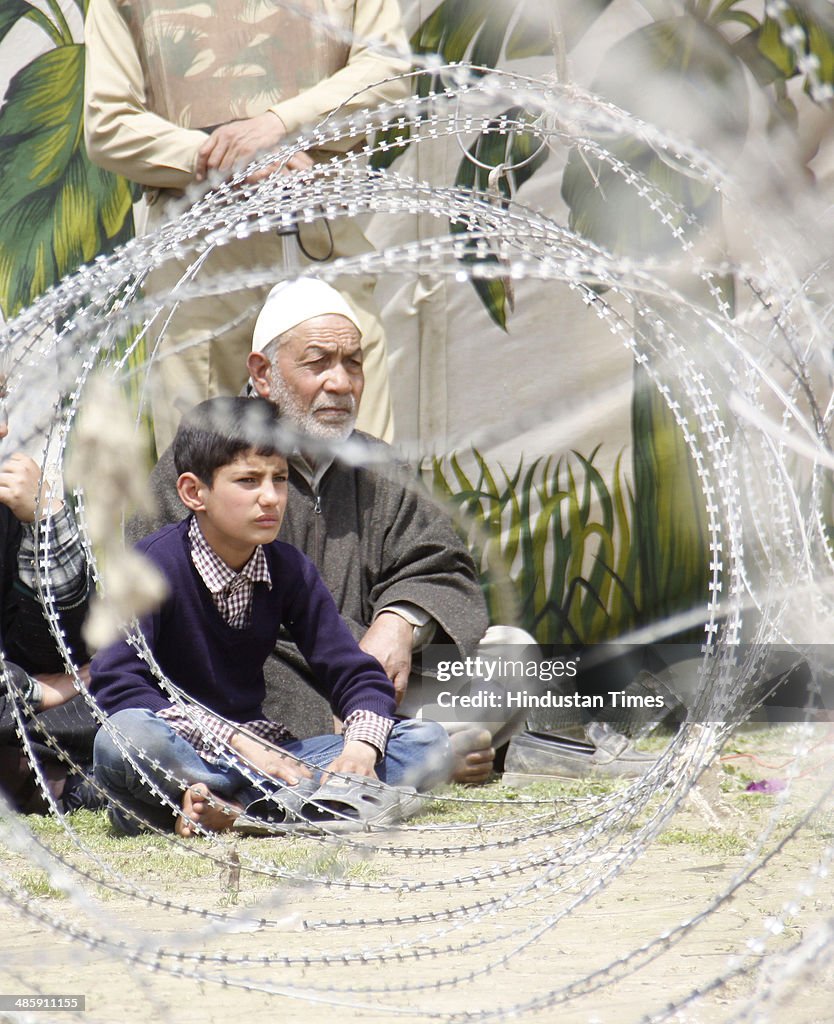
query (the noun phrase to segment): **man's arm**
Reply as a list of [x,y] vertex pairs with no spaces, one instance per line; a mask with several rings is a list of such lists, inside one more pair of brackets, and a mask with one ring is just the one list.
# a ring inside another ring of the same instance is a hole
[[[65,673],[55,673],[51,674],[41,674],[35,677],[35,682],[40,685],[41,693],[40,710],[45,710],[62,705],[75,698],[79,692],[75,688],[73,676]],[[78,670],[78,674],[81,681],[85,686],[89,686],[90,678],[89,663],[81,666]]]
[[[412,89],[405,81],[380,83],[385,79],[406,73],[411,69],[411,61],[397,54],[407,54],[408,46],[397,0],[356,0],[352,32],[354,37],[345,67],[311,88],[270,108],[282,121],[288,133],[295,133],[304,127],[316,124],[339,107],[339,116],[348,116],[364,108],[374,109],[384,103],[391,103],[406,98]],[[343,149],[353,148],[357,139],[342,142]],[[333,144],[331,148],[338,149],[340,144]]]
[[[353,30],[355,37],[346,66],[300,95],[286,99],[253,118],[229,122],[211,133],[182,128],[148,111],[143,72],[130,32],[112,0],[91,0],[85,30],[88,56],[85,75],[85,137],[90,158],[97,164],[147,186],[183,189],[215,169],[230,173],[234,167],[245,166],[259,153],[276,148],[282,137],[318,122],[342,104],[346,104],[345,114],[406,97],[410,88],[403,82],[367,88],[378,81],[409,70],[409,61],[392,55],[398,48],[404,52],[408,46],[400,21],[397,0],[357,0]],[[301,153],[289,169],[302,169],[310,163]],[[353,147],[357,139],[327,147],[336,151]]]
[[284,752],[272,742],[265,743],[257,727],[272,724],[264,722],[248,723],[244,725],[227,721],[202,708],[194,706],[187,707],[174,704],[157,712],[157,716],[165,720],[183,738],[203,756],[211,753],[213,746],[225,746],[237,752],[246,762],[266,776],[294,785],[301,779],[312,776],[308,768],[290,755]]
[[[407,41],[402,27],[397,0],[357,0],[352,32],[354,36],[346,65],[337,72],[296,96],[281,101],[256,117],[231,122],[216,129],[200,149],[196,166],[197,181],[214,171],[229,174],[252,161],[258,154],[276,149],[283,138],[318,123],[338,109],[338,116],[348,116],[362,109],[373,109],[384,103],[393,103],[408,96],[410,87],[407,81],[388,82],[383,80],[409,72],[411,62],[397,54],[407,53]],[[313,163],[305,154],[295,154],[286,165],[291,170],[304,170]],[[354,137],[327,144],[328,151],[343,151],[353,148],[359,140]],[[254,177],[263,178],[275,168],[268,168]]]
[[[46,512],[46,503],[40,467],[28,456],[16,452],[0,466],[0,502],[7,507],[21,526],[16,527],[13,541],[6,554],[7,572],[11,573],[4,588],[3,635],[6,653],[30,672],[61,673],[64,666],[37,590],[39,576],[48,578],[57,613],[68,644],[77,660],[86,660],[87,654],[80,632],[88,609],[88,599],[91,587],[85,555],[76,523],[69,509],[58,498],[50,501],[51,516],[35,521],[37,511]],[[36,556],[41,558],[40,572],[36,563]]]
[[294,785],[304,778],[309,778],[313,775],[306,766],[295,758],[272,746],[262,743],[244,729],[235,730],[229,741],[229,746],[247,762],[267,777],[282,781],[289,785]]
[[285,545],[287,555],[283,570],[289,575],[285,584],[293,588],[288,597],[286,607],[292,611],[286,626],[293,640],[313,671],[314,684],[319,693],[330,701],[333,711],[345,722],[353,712],[364,711],[393,720],[395,709],[393,687],[376,660],[361,650],[339,613],[333,598],[310,559],[289,545]]
[[[338,117],[348,116],[362,109],[371,109],[406,98],[411,90],[407,81],[388,82],[384,80],[409,72],[410,61],[398,55],[409,52],[397,0],[356,0],[352,30],[353,38],[346,65],[333,74],[298,95],[279,102],[262,114],[248,119],[231,122],[216,129],[200,149],[196,167],[198,181],[213,170],[228,173],[249,163],[259,154],[277,148],[282,138],[318,123],[338,109]],[[327,144],[327,151],[345,151],[354,147],[360,139],[348,138]],[[305,154],[296,154],[287,165],[290,170],[302,170],[313,164]],[[255,177],[265,177],[274,168],[268,168]]]
[[181,127],[149,111],[142,69],[129,28],[112,0],[91,0],[85,25],[86,58],[85,75],[85,139],[90,159],[98,165],[149,187],[184,189],[194,180],[197,153],[208,136],[205,132]]
[[412,659],[414,628],[409,622],[397,613],[383,610],[376,617],[359,643],[360,648],[378,660],[394,686],[397,705],[401,702],[407,688]]
[[[141,658],[137,649],[125,639],[118,641],[99,651],[92,660],[90,668],[90,690],[100,707],[108,714],[130,708],[144,708],[155,713],[169,706],[171,702],[158,686],[147,662]],[[156,612],[142,619],[140,628],[149,649],[153,652],[160,625],[160,613]]]
[[[436,624],[435,643],[454,643],[462,657],[472,653],[489,625],[486,606],[474,564],[465,543],[454,530],[451,520],[438,505],[404,481],[379,476],[374,491],[380,518],[388,523],[381,544],[381,553],[369,596],[373,617],[366,638],[382,628],[384,619],[392,620],[386,626],[393,627],[396,613],[402,608],[412,606],[425,616],[424,622]],[[401,628],[401,639],[405,644],[406,630]],[[372,653],[379,658],[376,648]]]
[[309,559],[295,551],[294,557],[301,559],[295,592],[288,604],[293,610],[293,619],[286,625],[300,651],[312,669],[315,688],[330,701],[332,709],[345,723],[343,752],[328,766],[334,772],[351,772],[375,778],[374,766],[384,756],[388,738],[393,727],[396,704],[392,685],[377,661],[359,648],[346,624],[339,614],[332,596]]

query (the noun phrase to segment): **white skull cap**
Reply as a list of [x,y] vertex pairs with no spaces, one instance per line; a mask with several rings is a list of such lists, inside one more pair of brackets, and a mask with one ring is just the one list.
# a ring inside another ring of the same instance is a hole
[[340,293],[323,281],[314,278],[302,277],[291,281],[284,281],[272,288],[256,321],[252,341],[252,352],[261,352],[274,339],[285,332],[314,317],[331,314],[338,314],[349,320],[362,335],[361,327],[354,312]]

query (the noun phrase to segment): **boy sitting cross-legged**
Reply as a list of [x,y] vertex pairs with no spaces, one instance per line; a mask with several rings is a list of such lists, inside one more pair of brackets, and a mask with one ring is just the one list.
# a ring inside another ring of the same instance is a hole
[[[165,573],[170,592],[161,609],[141,621],[141,633],[158,668],[196,704],[185,706],[160,686],[148,662],[125,640],[100,651],[91,664],[91,690],[109,719],[95,742],[96,777],[113,799],[111,821],[122,832],[135,834],[145,823],[191,836],[198,826],[215,832],[231,827],[240,812],[274,790],[277,804],[298,785],[313,796],[320,769],[426,789],[448,778],[452,758],[445,729],[433,722],[395,721],[394,689],[379,663],[359,649],[313,564],[295,548],[276,540],[287,501],[287,462],[275,445],[276,408],[264,399],[218,398],[203,402],[184,419],[174,441],[178,494],[192,515],[147,537],[136,546]],[[278,723],[263,720],[261,704],[266,694],[262,667],[283,626],[311,665],[321,690],[344,723],[343,734],[297,740]],[[180,809],[177,816],[151,787],[149,781]]]

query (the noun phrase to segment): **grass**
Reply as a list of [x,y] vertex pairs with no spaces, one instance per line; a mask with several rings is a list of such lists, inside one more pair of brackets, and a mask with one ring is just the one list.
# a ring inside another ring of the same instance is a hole
[[516,812],[526,817],[551,811],[562,813],[575,803],[607,795],[625,787],[627,781],[603,779],[567,780],[555,779],[551,782],[539,782],[519,788],[504,786],[496,776],[494,781],[476,789],[460,785],[451,785],[445,788],[438,798],[429,801],[419,816],[410,822],[417,825],[436,824],[445,825],[483,823],[505,820]]
[[729,829],[709,830],[674,827],[668,829],[659,836],[657,841],[660,846],[688,846],[703,854],[725,857],[739,857],[747,853],[753,841],[748,830],[744,834]]
[[26,871],[17,880],[21,888],[32,898],[59,899],[66,899],[66,895],[62,890],[51,885],[46,871]]
[[[277,880],[269,871],[294,872],[316,878],[339,878],[352,881],[373,881],[381,876],[380,868],[348,845],[324,845],[301,838],[279,837],[268,839],[241,836],[233,845],[241,860],[256,859],[266,867],[263,871],[251,871],[241,867],[239,886],[230,886],[222,863],[229,854],[201,838],[188,842],[173,842],[162,836],[147,834],[134,837],[119,836],[113,832],[103,812],[79,811],[69,817],[68,822],[86,849],[79,850],[58,819],[36,816],[23,819],[29,830],[53,853],[91,873],[107,875],[107,868],[152,891],[175,886],[190,888],[196,885],[218,906],[235,905],[240,890],[263,889],[275,885]],[[31,895],[47,898],[63,898],[63,893],[49,885],[45,872],[32,870],[24,857],[8,853],[4,859],[16,881]],[[86,851],[93,854],[106,868],[97,868]],[[113,897],[109,889],[98,887],[102,898]]]
[[[80,811],[68,819],[84,848],[78,849],[57,819],[32,816],[23,820],[28,828],[52,852],[96,875],[111,869],[135,884],[158,894],[178,893],[186,901],[216,908],[248,904],[266,890],[286,883],[269,869],[317,878],[337,878],[359,882],[384,879],[387,861],[372,858],[351,844],[320,843],[300,837],[240,838],[224,848],[204,839],[174,843],[161,836],[120,837],[113,833],[104,814]],[[754,848],[765,826],[774,826],[770,842],[777,841],[799,822],[811,780],[805,780],[785,804],[778,796],[746,793],[745,787],[754,777],[786,777],[797,737],[795,726],[739,730],[721,755],[740,759],[719,761],[710,771],[717,773],[723,807],[715,808],[722,820],[721,829],[710,829],[692,806],[685,803],[658,841],[659,845],[723,859],[742,857]],[[498,779],[480,789],[451,785],[431,801],[410,824],[448,826],[482,824],[552,813],[566,819],[573,804],[593,803],[626,787],[625,780],[558,780],[517,788],[502,786]],[[3,863],[18,884],[33,897],[58,900],[65,895],[51,884],[49,876],[22,856],[6,852]],[[802,831],[807,838],[821,847],[834,840],[834,820],[822,811]],[[236,851],[243,866],[251,857],[266,865],[262,874],[242,868],[235,879],[223,865],[230,848]],[[660,752],[669,737],[656,735],[640,745]],[[628,831],[640,826],[642,817],[620,823]],[[109,889],[99,886],[96,892],[101,899],[116,898]],[[818,741],[812,759],[830,757]],[[663,795],[661,790],[644,812],[651,813]],[[781,766],[784,770],[764,770],[758,763]],[[106,866],[102,870],[92,865],[91,854]],[[773,810],[778,808],[778,820],[772,821]],[[745,760],[751,754],[757,762]]]
[[[721,830],[685,827],[679,823],[682,816],[678,815],[671,826],[658,839],[659,846],[687,846],[705,855],[725,857],[738,857],[746,855],[755,849],[765,827],[769,824],[777,797],[737,791],[730,805],[740,812],[737,817],[724,821]],[[801,831],[805,838],[821,846],[829,844],[834,836],[834,827],[829,814],[821,812],[802,826]],[[785,837],[801,821],[802,815],[788,810],[779,815],[768,841],[769,846]]]
[[477,450],[472,450],[473,469],[465,469],[460,455],[432,459],[425,467],[434,496],[459,513],[461,531],[478,567],[492,622],[514,621],[534,635],[540,643],[591,643],[617,636],[631,629],[639,619],[636,597],[639,590],[637,552],[631,536],[635,500],[622,472],[622,454],[617,458],[610,487],[594,464],[598,448],[587,458],[576,451],[564,458],[538,458],[527,464],[521,460],[512,472],[501,465],[492,468]]

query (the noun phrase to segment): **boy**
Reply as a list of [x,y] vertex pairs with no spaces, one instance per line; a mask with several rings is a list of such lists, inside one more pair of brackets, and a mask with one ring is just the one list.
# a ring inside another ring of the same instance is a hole
[[[276,540],[287,502],[287,462],[274,443],[278,412],[270,401],[220,397],[198,405],[182,422],[174,441],[178,496],[191,514],[180,524],[163,527],[136,546],[165,573],[170,593],[162,608],[142,622],[142,634],[154,662],[198,706],[191,708],[174,701],[133,646],[124,640],[99,653],[92,662],[92,692],[110,720],[95,742],[96,777],[116,801],[110,812],[115,827],[135,834],[144,822],[164,828],[172,825],[172,814],[146,779],[181,810],[174,828],[183,836],[193,835],[197,826],[214,831],[230,828],[241,811],[267,792],[301,784],[309,795],[314,789],[312,768],[426,789],[447,777],[450,760],[448,738],[436,723],[395,722],[394,689],[378,662],[360,650],[312,563],[296,549]],[[296,740],[281,725],[263,720],[261,706],[265,693],[262,666],[284,626],[312,668],[320,689],[344,723],[343,735]]]

